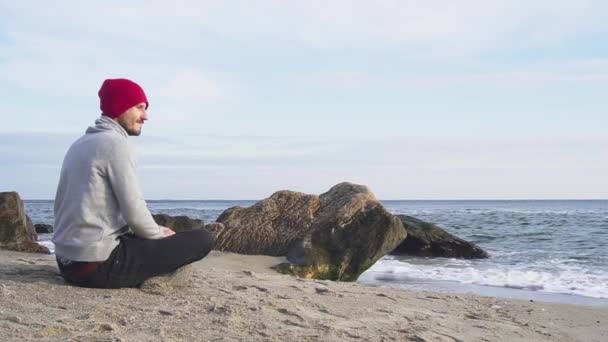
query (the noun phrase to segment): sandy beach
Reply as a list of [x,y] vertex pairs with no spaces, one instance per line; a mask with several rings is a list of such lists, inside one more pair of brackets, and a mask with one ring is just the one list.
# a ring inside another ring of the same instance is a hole
[[477,296],[384,288],[359,284],[303,279],[278,274],[269,267],[281,262],[282,258],[213,252],[205,259],[194,264],[192,277],[186,286],[168,291],[155,291],[136,289],[105,290],[79,288],[67,285],[58,274],[53,255],[45,255],[0,251],[0,341],[50,341],[61,340],[100,341],[397,341],[608,341],[608,307],[591,307],[563,304],[509,300]]

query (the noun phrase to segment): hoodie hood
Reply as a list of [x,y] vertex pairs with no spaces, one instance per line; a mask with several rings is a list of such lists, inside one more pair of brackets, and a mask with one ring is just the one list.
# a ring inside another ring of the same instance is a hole
[[125,129],[121,126],[113,119],[103,115],[95,121],[95,126],[91,126],[86,129],[86,134],[101,133],[101,132],[114,131],[126,138],[129,136]]

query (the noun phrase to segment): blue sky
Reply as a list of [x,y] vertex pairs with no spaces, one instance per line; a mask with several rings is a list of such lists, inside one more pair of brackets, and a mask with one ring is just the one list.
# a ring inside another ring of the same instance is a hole
[[606,117],[608,92],[608,2],[602,1],[282,1],[160,1],[107,1],[102,4],[78,1],[35,2],[0,1],[0,191],[16,190],[26,199],[53,199],[63,156],[68,147],[99,115],[97,91],[105,78],[128,77],[143,85],[150,99],[149,117],[141,137],[132,139],[138,155],[142,189],[147,199],[261,199],[282,188],[318,194],[345,180],[366,185],[381,199],[519,199],[608,198],[608,121]]

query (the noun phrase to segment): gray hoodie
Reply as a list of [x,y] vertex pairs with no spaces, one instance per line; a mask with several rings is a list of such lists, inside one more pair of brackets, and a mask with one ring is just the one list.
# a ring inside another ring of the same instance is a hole
[[136,167],[133,152],[128,142],[128,134],[116,121],[104,115],[95,121],[95,126],[88,128],[85,135],[72,144],[64,159],[54,204],[55,230],[53,241],[56,255],[74,261],[105,261],[119,242],[117,237],[130,231],[140,237],[148,239],[157,239],[165,237],[160,228],[154,221],[140,190],[136,174]]

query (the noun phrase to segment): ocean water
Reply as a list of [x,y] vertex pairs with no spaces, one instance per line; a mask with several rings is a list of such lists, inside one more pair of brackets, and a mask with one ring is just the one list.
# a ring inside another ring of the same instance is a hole
[[[457,292],[466,292],[510,298],[553,301],[593,305],[608,305],[608,200],[576,200],[552,201],[535,200],[531,201],[382,201],[387,209],[394,214],[406,214],[438,225],[454,235],[475,243],[490,253],[491,259],[465,260],[442,258],[425,258],[385,256],[359,278],[359,282],[372,285]],[[171,215],[184,215],[211,223],[226,209],[235,205],[244,206],[252,205],[256,201],[148,201],[152,213],[165,213]],[[35,223],[53,223],[53,201],[26,201],[26,210]],[[40,241],[52,249],[51,234],[41,234]]]

